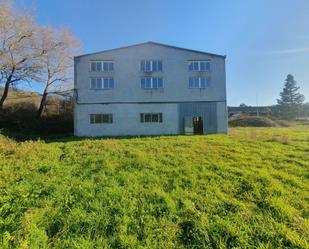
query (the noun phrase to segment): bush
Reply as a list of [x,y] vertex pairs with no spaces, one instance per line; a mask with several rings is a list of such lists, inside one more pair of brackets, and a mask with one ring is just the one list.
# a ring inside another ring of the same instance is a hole
[[233,120],[229,120],[229,126],[234,127],[240,126],[245,127],[276,127],[280,126],[279,124],[267,117],[249,116],[243,116],[241,117]]

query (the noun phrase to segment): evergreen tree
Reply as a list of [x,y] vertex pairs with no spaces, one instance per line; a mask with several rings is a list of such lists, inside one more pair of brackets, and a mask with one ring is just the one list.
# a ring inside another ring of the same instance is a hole
[[298,113],[301,109],[302,105],[304,101],[304,96],[297,91],[299,91],[299,87],[298,87],[293,75],[289,74],[288,74],[286,79],[285,82],[283,90],[280,94],[280,99],[276,99],[279,106],[280,111],[280,115],[282,118],[289,119],[294,119],[297,117]]

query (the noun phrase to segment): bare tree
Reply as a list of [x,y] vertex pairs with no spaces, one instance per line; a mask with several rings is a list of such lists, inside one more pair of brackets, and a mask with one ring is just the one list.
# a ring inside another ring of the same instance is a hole
[[56,29],[49,27],[45,27],[40,29],[38,42],[38,49],[41,50],[40,62],[41,68],[41,74],[38,81],[44,83],[44,89],[37,114],[37,118],[41,117],[45,107],[48,94],[55,93],[60,93],[64,91],[72,90],[72,82],[73,57],[75,53],[79,50],[79,42],[77,38],[75,38],[73,34],[66,29]]
[[40,56],[40,51],[35,49],[35,37],[37,30],[37,28],[32,18],[26,10],[18,11],[14,9],[11,1],[0,1],[0,75],[0,84],[4,84],[4,89],[0,101],[0,110],[2,109],[10,88],[14,84],[20,81],[30,81],[40,69],[36,59]]

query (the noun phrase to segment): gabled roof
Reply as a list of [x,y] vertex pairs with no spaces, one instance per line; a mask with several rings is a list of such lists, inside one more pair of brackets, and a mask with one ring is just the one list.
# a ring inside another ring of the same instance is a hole
[[204,52],[206,51],[201,51],[190,49],[180,47],[169,45],[164,44],[151,41],[149,41],[147,42],[142,43],[126,46],[117,48],[106,50],[101,51],[92,53],[84,54],[77,56],[74,57],[76,58],[91,55],[97,54],[105,52],[113,51],[115,50],[127,48],[143,45],[150,44],[166,47],[176,49],[183,50],[191,52],[201,53],[206,54],[212,56],[221,57],[226,58],[226,55],[221,55],[212,53]]

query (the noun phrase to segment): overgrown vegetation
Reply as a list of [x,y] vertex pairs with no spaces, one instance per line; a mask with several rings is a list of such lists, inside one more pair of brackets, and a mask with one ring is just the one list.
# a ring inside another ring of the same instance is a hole
[[17,142],[4,136],[0,136],[0,241],[2,248],[180,248],[308,248],[309,229],[308,212],[309,126],[296,126],[287,128],[230,128],[230,135],[189,136],[119,139],[84,139],[70,138],[55,140],[44,140]]
[[236,127],[236,126],[249,127],[275,127],[279,126],[276,122],[271,119],[267,117],[251,116],[242,116],[240,117],[235,119],[229,120],[229,126]]
[[239,127],[237,126],[244,127],[287,127],[293,125],[295,125],[295,122],[288,121],[284,120],[282,120],[269,116],[242,116],[241,114],[241,116],[234,119],[230,119],[229,122],[229,126],[232,127]]
[[[29,136],[30,133],[34,136],[52,134],[73,134],[73,101],[72,97],[62,97],[50,95],[46,97],[46,105],[41,118],[37,120],[37,110],[41,100],[41,96],[36,93],[27,92],[15,89],[9,92],[6,104],[6,108],[0,114],[0,131],[2,130],[7,134],[14,133],[14,137],[18,134],[21,136]],[[0,89],[0,95],[1,93],[1,87]]]

